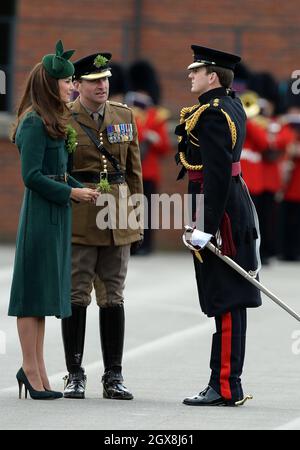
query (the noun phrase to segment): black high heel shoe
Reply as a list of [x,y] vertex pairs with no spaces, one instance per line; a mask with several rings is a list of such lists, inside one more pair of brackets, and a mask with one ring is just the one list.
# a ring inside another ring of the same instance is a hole
[[30,397],[34,400],[51,400],[56,398],[52,392],[42,391],[35,391],[29,382],[23,368],[21,368],[18,372],[16,376],[18,382],[19,388],[19,399],[23,398],[22,397],[22,392],[23,384],[25,387],[25,399],[27,399],[27,395],[29,390]]
[[46,392],[48,392],[52,394],[55,399],[59,399],[63,398],[63,393],[61,392],[50,390],[49,390],[45,388],[44,388]]

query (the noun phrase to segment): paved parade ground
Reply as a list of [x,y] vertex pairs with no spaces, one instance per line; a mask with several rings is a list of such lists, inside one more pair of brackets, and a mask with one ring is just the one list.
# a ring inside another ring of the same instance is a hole
[[[197,393],[206,386],[209,376],[209,364],[211,337],[214,321],[205,317],[199,309],[191,257],[188,252],[164,254],[158,254],[148,257],[135,257],[131,259],[126,288],[126,335],[124,361],[124,371],[125,385],[133,392],[135,399],[131,401],[106,400],[102,398],[101,380],[102,370],[97,307],[94,302],[88,311],[87,337],[84,363],[88,378],[86,400],[60,400],[49,402],[19,400],[15,375],[21,363],[15,320],[7,317],[7,312],[14,251],[13,247],[0,247],[0,429],[60,429],[145,430],[259,429],[300,429],[300,324],[265,297],[263,307],[249,311],[246,360],[243,381],[244,391],[255,397],[243,407],[235,408],[222,407],[202,408],[182,405],[183,398]],[[275,262],[262,270],[261,281],[300,314],[300,264]],[[46,362],[54,389],[62,389],[65,370],[59,319],[49,318],[46,325]]]

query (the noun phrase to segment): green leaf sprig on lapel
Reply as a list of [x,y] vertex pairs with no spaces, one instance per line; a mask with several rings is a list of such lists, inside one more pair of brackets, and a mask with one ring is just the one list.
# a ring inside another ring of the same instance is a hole
[[70,125],[68,124],[66,128],[67,133],[66,142],[66,149],[68,152],[69,153],[74,153],[78,144],[77,139],[77,133],[75,129]]

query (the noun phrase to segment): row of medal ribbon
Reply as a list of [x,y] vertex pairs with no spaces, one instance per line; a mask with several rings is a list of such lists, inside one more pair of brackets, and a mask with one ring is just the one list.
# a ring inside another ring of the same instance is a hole
[[132,123],[128,123],[128,124],[123,123],[123,124],[108,125],[107,130],[108,141],[111,143],[120,143],[127,142],[133,140],[133,127]]

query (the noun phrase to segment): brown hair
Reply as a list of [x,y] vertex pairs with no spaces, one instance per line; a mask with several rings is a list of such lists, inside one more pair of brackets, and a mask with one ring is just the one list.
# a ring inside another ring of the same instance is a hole
[[17,120],[13,127],[12,136],[12,140],[14,140],[19,123],[25,114],[30,111],[34,111],[39,114],[43,121],[49,135],[53,138],[64,138],[66,133],[66,125],[67,109],[64,103],[60,98],[58,80],[50,76],[43,67],[42,63],[38,63],[31,72],[26,83],[24,92],[17,110]]
[[206,66],[206,73],[209,74],[214,72],[218,75],[219,81],[222,87],[226,88],[230,88],[232,85],[234,77],[234,72],[230,69],[218,67],[212,65],[210,66]]

